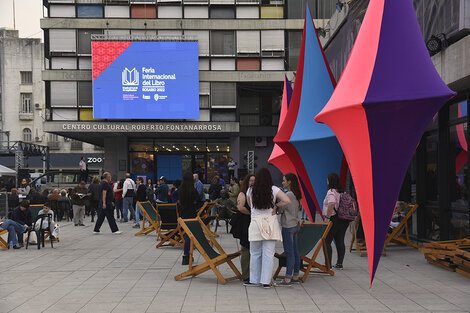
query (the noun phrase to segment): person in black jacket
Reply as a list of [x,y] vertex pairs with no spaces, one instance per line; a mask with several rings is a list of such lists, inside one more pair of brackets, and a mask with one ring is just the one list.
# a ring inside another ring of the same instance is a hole
[[[31,212],[29,208],[29,202],[26,200],[22,200],[24,201],[21,201],[19,206],[14,209],[12,213],[11,219],[25,226],[26,227],[31,227],[33,224]],[[20,246],[23,246],[23,233],[17,233],[18,241]]]
[[[191,172],[186,172],[183,177],[182,183],[178,190],[179,197],[178,204],[180,212],[180,217],[184,219],[195,218],[197,214],[198,204],[200,200],[200,196],[195,188],[194,183],[193,176]],[[189,265],[189,259],[190,241],[189,237],[185,234],[184,252],[183,255],[182,265]]]
[[90,206],[91,222],[94,222],[94,217],[96,213],[97,215],[100,198],[100,181],[98,177],[94,177],[91,184],[90,184],[88,188],[88,192],[90,195],[90,199],[89,197],[90,202]]
[[15,208],[19,206],[19,199],[18,192],[16,188],[12,188],[11,190],[11,194],[9,195],[8,196],[8,206],[9,210],[8,214],[8,218],[11,218],[11,213],[13,210]]
[[[143,202],[147,201],[147,189],[146,185],[145,185],[142,177],[137,177],[137,181],[136,202]],[[132,227],[135,228],[140,228],[140,216],[141,212],[140,208],[138,204],[136,204],[135,212],[136,220],[136,224]]]

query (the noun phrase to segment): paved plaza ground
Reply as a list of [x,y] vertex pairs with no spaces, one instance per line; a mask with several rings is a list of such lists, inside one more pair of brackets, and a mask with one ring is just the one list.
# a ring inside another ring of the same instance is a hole
[[[120,235],[111,235],[108,225],[104,223],[101,235],[92,235],[92,225],[87,217],[87,227],[75,227],[69,223],[62,224],[59,242],[51,250],[50,245],[38,251],[36,247],[18,250],[0,251],[1,276],[0,283],[0,312],[117,312],[281,312],[470,312],[470,279],[428,264],[421,253],[412,248],[395,246],[389,249],[387,256],[382,258],[372,289],[369,289],[367,258],[346,252],[343,271],[336,271],[335,276],[310,275],[306,283],[289,287],[274,288],[267,290],[260,288],[245,288],[240,281],[229,282],[225,285],[220,284],[211,270],[196,278],[175,281],[173,277],[187,269],[181,262],[182,249],[175,247],[155,248],[156,235],[134,237],[135,230],[130,223],[118,225],[124,233]],[[238,242],[224,232],[226,227],[222,227],[220,241],[226,252],[238,251]],[[221,270],[226,277],[229,273],[229,266],[222,266]],[[196,263],[202,260],[201,255],[195,254]],[[239,259],[234,262],[239,268]]]

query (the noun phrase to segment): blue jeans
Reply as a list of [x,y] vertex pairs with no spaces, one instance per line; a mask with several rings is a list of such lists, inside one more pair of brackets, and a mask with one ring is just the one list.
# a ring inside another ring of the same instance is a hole
[[19,241],[23,244],[23,233],[25,232],[26,228],[25,226],[15,221],[9,219],[5,221],[4,221],[2,225],[1,226],[2,229],[8,230],[8,242],[14,244],[12,245],[17,245]]
[[115,202],[115,206],[117,219],[121,218],[121,216],[124,217],[123,210],[123,204],[122,200],[116,199]]
[[284,252],[286,256],[286,273],[285,277],[291,279],[292,279],[293,275],[298,276],[300,269],[300,256],[298,250],[297,236],[299,231],[299,223],[295,227],[289,228],[282,228],[282,236],[283,242]]
[[135,218],[135,216],[133,206],[133,197],[124,197],[123,200],[123,216],[124,222],[127,222],[128,220],[128,213],[130,210],[131,217],[134,218]]
[[189,235],[188,237],[185,233],[184,238],[185,238],[184,249],[183,255],[186,256],[188,256],[190,252],[190,240]]
[[139,211],[141,211],[139,206],[136,202],[135,215],[135,220],[136,224],[134,225],[140,226],[140,218],[141,212]]

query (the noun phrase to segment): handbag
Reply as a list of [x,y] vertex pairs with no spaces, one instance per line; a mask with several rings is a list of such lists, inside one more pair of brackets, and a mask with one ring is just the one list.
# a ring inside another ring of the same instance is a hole
[[258,227],[259,233],[264,240],[271,240],[282,241],[282,237],[280,225],[278,219],[276,215],[268,214],[261,214],[252,216],[252,221],[254,221]]

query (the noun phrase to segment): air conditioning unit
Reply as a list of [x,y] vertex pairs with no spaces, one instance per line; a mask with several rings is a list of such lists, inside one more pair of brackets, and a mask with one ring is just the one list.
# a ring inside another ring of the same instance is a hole
[[41,103],[35,103],[35,108],[38,109],[42,109],[41,105],[39,104]]
[[36,136],[35,139],[36,142],[42,142],[42,137]]
[[267,145],[267,137],[258,136],[256,137],[255,138],[255,146],[258,147],[266,147]]

